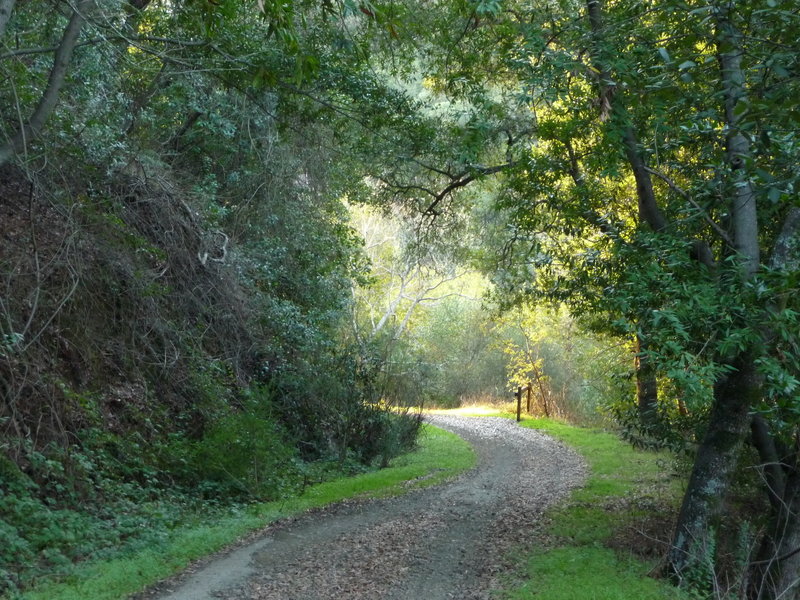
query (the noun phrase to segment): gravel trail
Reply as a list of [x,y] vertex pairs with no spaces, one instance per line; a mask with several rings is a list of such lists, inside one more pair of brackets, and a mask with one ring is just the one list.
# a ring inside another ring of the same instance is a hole
[[390,499],[346,502],[268,527],[260,538],[162,585],[156,597],[160,600],[415,600],[485,600],[497,583],[497,576],[510,567],[503,558],[509,549],[530,539],[545,508],[582,483],[585,477],[585,464],[573,451],[538,431],[522,428],[512,421],[500,418],[434,415],[425,417],[429,422],[460,435],[474,446],[478,454],[478,466],[455,481]]

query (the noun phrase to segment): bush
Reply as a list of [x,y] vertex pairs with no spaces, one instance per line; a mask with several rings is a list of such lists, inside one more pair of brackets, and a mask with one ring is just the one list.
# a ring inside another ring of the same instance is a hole
[[267,413],[265,408],[252,402],[240,412],[228,415],[214,421],[201,441],[196,444],[192,468],[204,483],[205,493],[214,492],[229,495],[245,495],[254,499],[265,500],[281,498],[296,490],[301,478],[297,452]]

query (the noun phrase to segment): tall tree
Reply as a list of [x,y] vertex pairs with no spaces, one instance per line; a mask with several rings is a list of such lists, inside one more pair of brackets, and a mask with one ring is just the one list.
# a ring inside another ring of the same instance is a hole
[[[516,257],[498,280],[519,293],[569,302],[572,308],[618,334],[639,334],[654,370],[673,380],[690,412],[709,411],[669,556],[670,569],[678,581],[700,578],[721,519],[724,496],[736,469],[755,412],[763,415],[757,443],[766,457],[778,455],[786,466],[796,464],[787,453],[800,423],[792,414],[799,375],[794,300],[784,293],[797,276],[797,134],[796,22],[786,2],[705,2],[688,11],[680,2],[608,3],[591,0],[585,4],[536,5],[480,2],[460,4],[441,18],[451,25],[439,41],[446,47],[429,66],[442,91],[469,103],[482,115],[479,87],[516,92],[513,97],[528,107],[532,146],[517,145],[518,157],[503,170],[503,187],[498,204],[512,222],[506,255]],[[794,594],[793,534],[771,542],[770,581],[757,584],[770,597]],[[790,526],[785,509],[768,538]],[[496,134],[485,155],[500,151],[503,136]],[[792,474],[795,467],[787,466],[781,478]],[[774,504],[790,505],[793,495]],[[793,486],[777,487],[789,495]]]

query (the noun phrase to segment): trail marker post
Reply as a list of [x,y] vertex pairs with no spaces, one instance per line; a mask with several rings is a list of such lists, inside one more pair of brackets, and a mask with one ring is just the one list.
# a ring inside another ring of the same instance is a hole
[[517,406],[516,421],[519,422],[521,421],[521,410],[522,392],[523,388],[519,386],[515,395],[517,400]]

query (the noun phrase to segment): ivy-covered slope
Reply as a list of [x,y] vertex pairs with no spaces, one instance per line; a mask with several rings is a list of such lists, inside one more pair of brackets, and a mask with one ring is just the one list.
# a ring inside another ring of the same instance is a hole
[[[0,591],[26,588],[40,574],[64,572],[72,561],[145,544],[198,511],[233,503],[281,498],[338,472],[383,464],[414,441],[419,420],[396,415],[377,404],[376,359],[350,335],[352,286],[366,278],[367,266],[343,203],[347,178],[359,186],[360,176],[332,159],[337,151],[330,113],[296,86],[316,70],[301,59],[331,47],[311,25],[276,43],[261,17],[191,4],[178,11],[150,2],[60,3],[43,18],[38,6],[20,3],[0,26],[4,47],[0,93],[0,441]],[[68,53],[65,46],[77,22],[81,28]]]

